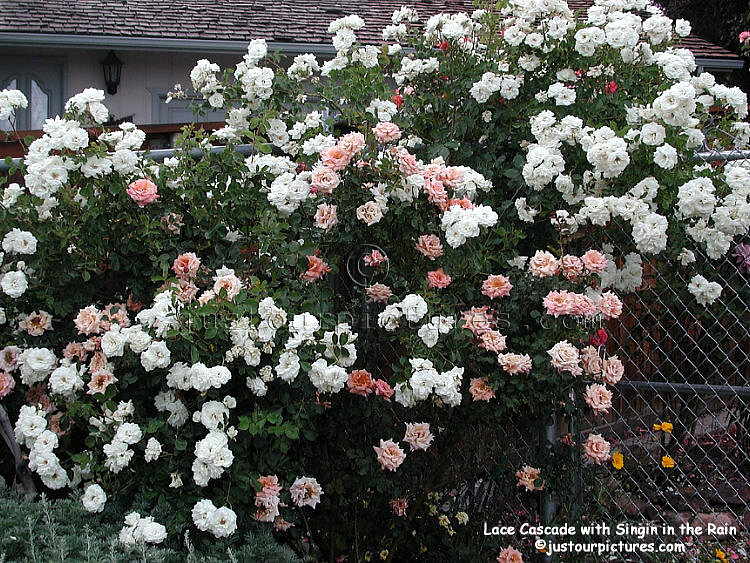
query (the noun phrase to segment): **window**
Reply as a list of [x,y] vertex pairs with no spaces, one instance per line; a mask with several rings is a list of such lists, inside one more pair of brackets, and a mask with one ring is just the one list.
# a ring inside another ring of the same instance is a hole
[[[11,60],[0,59],[0,89],[17,89],[23,92],[29,102],[28,108],[15,110],[15,127],[19,130],[30,130],[41,129],[46,118],[62,113],[62,63],[49,63],[47,59],[43,60],[15,58]],[[12,128],[9,120],[1,120],[0,129],[6,131]]]
[[[179,99],[172,99],[168,104],[166,103],[167,91],[151,89],[152,99],[152,122],[162,124],[176,124],[198,122],[223,122],[226,118],[226,113],[223,111],[208,111],[205,115],[201,116],[195,115],[190,108],[190,105],[195,103],[191,100]],[[192,91],[189,94],[193,95]]]

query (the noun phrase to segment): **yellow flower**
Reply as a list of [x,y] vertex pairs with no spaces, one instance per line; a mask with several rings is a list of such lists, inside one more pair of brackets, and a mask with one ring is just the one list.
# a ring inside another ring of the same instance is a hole
[[423,545],[420,545],[420,553],[425,553],[427,551],[427,547]]
[[450,526],[449,526],[445,529],[447,529],[447,533],[452,537],[455,533],[455,530]]
[[439,525],[444,527],[448,527],[450,523],[450,522],[449,518],[445,515],[441,515],[438,519]]
[[663,456],[661,461],[661,465],[665,468],[672,468],[676,465],[674,459],[669,456]]
[[660,430],[665,432],[672,433],[673,428],[673,424],[668,422],[663,422],[660,424],[655,424],[653,425],[653,429],[654,431],[658,431]]
[[439,496],[437,492],[429,492],[427,496],[428,500],[432,501],[433,502],[437,502],[439,498]]
[[624,464],[624,457],[622,453],[618,452],[614,452],[612,456],[612,464],[615,469],[620,470],[623,468]]
[[387,549],[383,549],[380,553],[379,555],[382,560],[383,560],[387,559],[389,552]]
[[715,551],[716,560],[720,561],[722,563],[728,563],[728,561],[726,557],[726,554],[721,550],[717,548]]
[[364,556],[364,560],[367,562],[370,562],[372,558],[371,554],[370,552],[366,552]]
[[456,514],[456,518],[459,524],[463,525],[467,524],[469,519],[467,514],[466,513],[462,511],[463,512],[459,512]]
[[435,505],[429,505],[429,515],[431,516],[435,516],[437,513],[437,506]]

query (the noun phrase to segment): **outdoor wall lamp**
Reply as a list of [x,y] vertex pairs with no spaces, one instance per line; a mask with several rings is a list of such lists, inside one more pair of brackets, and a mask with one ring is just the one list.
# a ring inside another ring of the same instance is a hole
[[120,83],[122,67],[124,63],[117,57],[113,50],[110,50],[107,56],[100,62],[103,68],[104,78],[108,94],[113,95],[117,93],[117,89]]

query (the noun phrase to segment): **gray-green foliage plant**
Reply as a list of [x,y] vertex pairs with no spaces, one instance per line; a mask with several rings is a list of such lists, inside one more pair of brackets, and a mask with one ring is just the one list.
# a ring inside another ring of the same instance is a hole
[[52,500],[43,495],[38,497],[8,488],[0,482],[0,563],[25,562],[51,563],[56,562],[87,562],[128,563],[132,562],[195,563],[227,561],[272,561],[276,563],[291,563],[301,561],[292,551],[277,544],[269,533],[247,534],[230,542],[218,540],[195,547],[188,533],[184,536],[183,546],[179,549],[142,545],[131,551],[117,541],[122,515],[121,507],[111,504],[103,513],[94,515],[85,511],[78,499],[68,498]]

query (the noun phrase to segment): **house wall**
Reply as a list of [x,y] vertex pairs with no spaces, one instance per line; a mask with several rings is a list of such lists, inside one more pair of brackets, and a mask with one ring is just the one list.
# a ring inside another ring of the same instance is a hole
[[[191,88],[189,74],[198,59],[207,58],[224,68],[233,66],[242,58],[242,54],[232,55],[212,55],[204,53],[177,53],[116,50],[116,55],[124,62],[120,85],[115,95],[107,94],[105,103],[115,119],[131,116],[134,123],[139,125],[157,123],[159,116],[154,113],[154,97],[157,93],[173,90],[175,84],[180,83],[185,90]],[[101,60],[106,56],[107,51],[77,49],[61,50],[41,49],[3,49],[1,56],[6,61],[18,60],[32,68],[36,62],[59,62],[63,64],[63,101],[87,87],[105,89]]]

